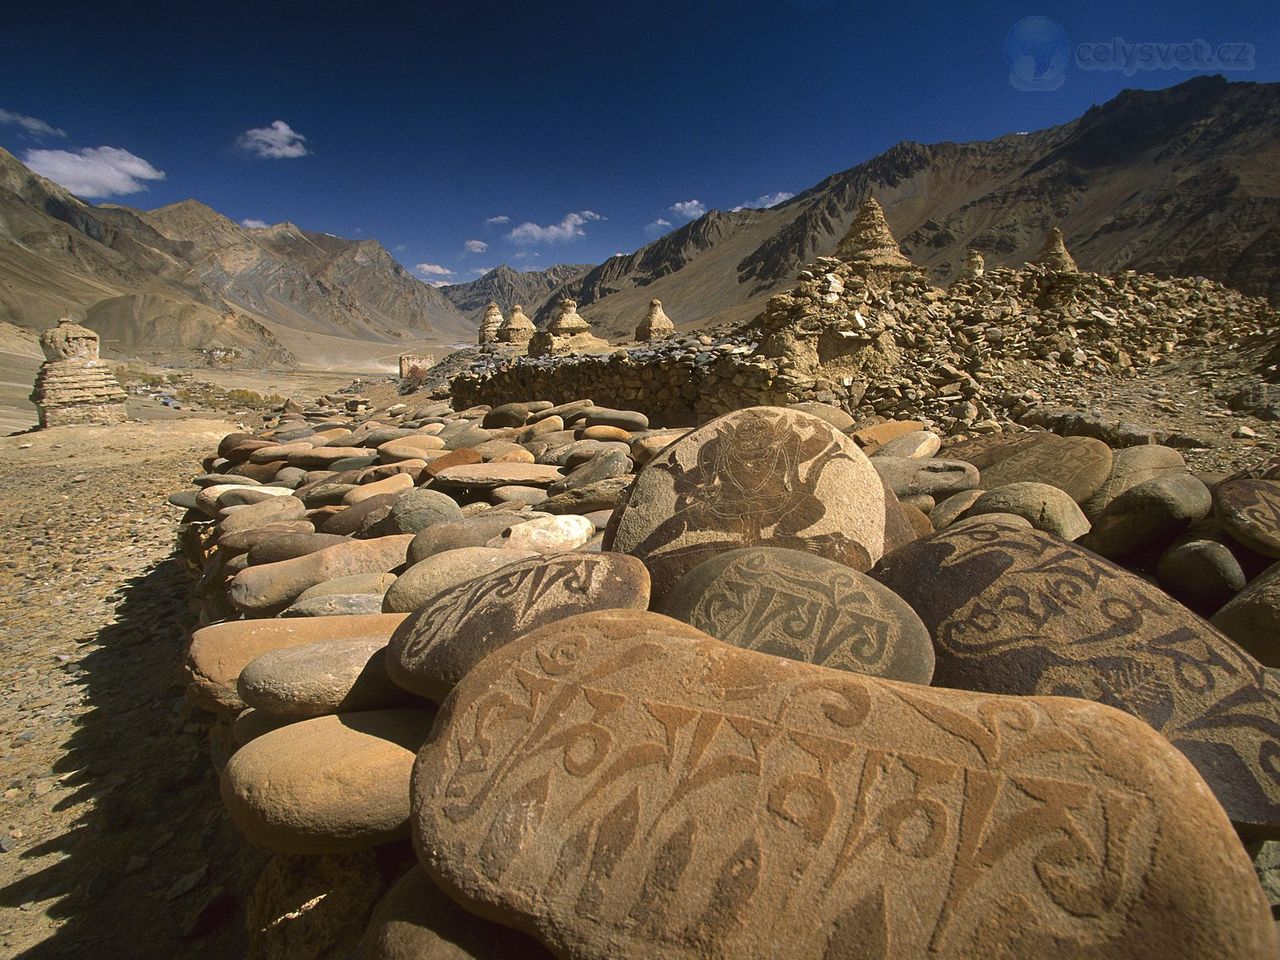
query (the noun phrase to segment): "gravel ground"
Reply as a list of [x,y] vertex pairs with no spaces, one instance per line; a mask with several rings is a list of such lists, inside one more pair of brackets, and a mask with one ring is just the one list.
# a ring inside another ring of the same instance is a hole
[[189,622],[187,569],[173,549],[180,512],[163,504],[165,495],[182,487],[232,423],[212,420],[178,420],[111,428],[64,428],[0,439],[0,738],[0,957],[244,957],[243,898],[262,857],[243,844],[221,811],[203,721],[185,708],[176,671]]

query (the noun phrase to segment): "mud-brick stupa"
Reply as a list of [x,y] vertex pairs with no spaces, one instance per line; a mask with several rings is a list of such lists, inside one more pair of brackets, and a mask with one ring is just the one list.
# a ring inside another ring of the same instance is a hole
[[97,333],[64,317],[57,326],[44,332],[41,337],[41,345],[46,359],[38,373],[30,399],[38,407],[40,428],[68,425],[121,423],[126,420],[126,395],[107,363],[99,359],[100,338]]
[[609,343],[593,334],[587,321],[578,314],[576,301],[564,297],[558,304],[558,313],[545,329],[537,331],[529,341],[528,356],[553,356],[584,352],[597,352],[609,349]]

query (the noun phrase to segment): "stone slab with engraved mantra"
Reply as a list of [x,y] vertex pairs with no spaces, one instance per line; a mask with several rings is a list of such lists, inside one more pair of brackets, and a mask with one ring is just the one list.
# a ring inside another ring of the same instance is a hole
[[726,550],[757,545],[788,547],[816,553],[865,571],[882,555],[884,547],[885,503],[882,484],[867,458],[851,439],[813,415],[779,407],[751,407],[722,416],[674,442],[639,472],[605,538],[604,548],[640,557],[651,571],[654,597],[662,600],[678,580],[700,562]]
[[1141,718],[1165,736],[1196,765],[1232,819],[1246,834],[1280,836],[1280,681],[1218,630],[1140,578],[1084,549],[1043,532],[993,521],[948,530],[911,544],[885,558],[874,576],[909,602],[932,633],[936,649],[934,685],[998,693],[1074,696],[1114,706]]
[[449,696],[415,764],[410,793],[415,851],[428,873],[469,910],[533,934],[561,958],[893,958],[1262,957],[1279,946],[1265,899],[1229,822],[1189,762],[1146,725],[1106,706],[1062,698],[1013,698],[935,689],[833,670],[732,647],[660,614],[605,610],[563,620],[509,643],[468,673]]
[[436,701],[442,700],[462,676],[489,653],[526,632],[571,615],[609,608],[647,609],[649,601],[649,575],[642,562],[633,557],[619,554],[568,553],[550,557],[536,557],[512,563],[443,591],[423,604],[398,627],[388,642],[387,672],[398,686]]
[[875,676],[927,684],[932,676],[934,656],[930,634],[909,605],[875,580],[844,565],[813,554],[777,547],[751,547],[727,552],[702,563],[679,581],[659,611],[737,647]]

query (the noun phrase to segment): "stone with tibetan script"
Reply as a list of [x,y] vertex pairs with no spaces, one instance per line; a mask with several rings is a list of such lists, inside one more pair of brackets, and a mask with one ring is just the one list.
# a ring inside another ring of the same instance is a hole
[[520,560],[445,590],[424,602],[393,634],[388,645],[387,670],[393,681],[408,690],[439,702],[464,675],[491,652],[531,630],[572,615],[603,609],[645,610],[649,602],[649,576],[643,564],[632,556],[606,553],[575,553]]
[[677,584],[659,611],[737,647],[865,674],[927,684],[932,676],[934,656],[930,635],[909,605],[875,580],[844,565],[813,554],[781,548],[755,547],[726,552],[699,565]]
[[1246,547],[1271,558],[1280,558],[1280,483],[1274,480],[1245,478],[1231,480],[1218,484],[1213,491],[1213,503],[1215,512],[1227,533]]
[[1240,830],[1255,835],[1280,836],[1280,682],[1226,636],[1145,581],[1089,551],[1045,533],[1004,522],[976,520],[913,543],[885,558],[873,575],[910,603],[930,630],[936,649],[934,685],[997,693],[1079,697],[1122,709],[1148,722],[1194,763]]
[[479,663],[453,690],[414,765],[410,796],[414,847],[427,873],[469,910],[533,934],[561,958],[825,958],[1080,958],[1263,957],[1278,949],[1269,908],[1231,825],[1191,764],[1145,724],[1104,705],[1063,698],[1016,698],[932,688],[853,674],[732,647],[657,613],[606,611],[568,618],[523,636]]
[[678,579],[705,560],[729,549],[760,545],[788,547],[817,553],[865,572],[883,553],[885,534],[885,497],[878,475],[857,445],[823,420],[803,412],[776,407],[752,407],[721,416],[668,446],[639,472],[614,525],[606,531],[604,549],[637,555],[651,571],[655,598],[663,598]]
[[1037,436],[1034,440],[1015,447],[1014,452],[981,471],[981,487],[988,491],[1013,482],[1037,482],[1057,487],[1065,491],[1078,503],[1086,501],[1100,489],[1111,474],[1113,455],[1111,449],[1100,440],[1079,436],[1064,437],[1046,433]]

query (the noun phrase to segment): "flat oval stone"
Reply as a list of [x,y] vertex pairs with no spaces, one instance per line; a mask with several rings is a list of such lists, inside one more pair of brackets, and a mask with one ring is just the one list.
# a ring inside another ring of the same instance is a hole
[[305,599],[300,598],[280,613],[279,617],[310,617],[341,616],[382,613],[383,604],[381,595],[362,593],[357,594],[328,594]]
[[337,637],[269,651],[251,661],[240,674],[236,689],[243,701],[251,707],[276,716],[295,718],[405,706],[415,698],[392,682],[385,669],[386,639],[366,637]]
[[399,709],[323,716],[296,722],[261,735],[237,750],[222,773],[221,794],[228,814],[252,844],[285,853],[321,854],[367,849],[408,835],[409,797],[405,787],[417,751],[429,733],[435,712],[430,709]]
[[462,513],[456,501],[440,491],[419,488],[405,494],[396,500],[384,525],[384,534],[414,534],[434,525],[462,519]]
[[903,434],[884,443],[876,452],[875,456],[892,456],[919,459],[933,457],[941,449],[941,437],[930,431],[920,430]]
[[287,521],[275,521],[256,527],[220,536],[217,542],[220,551],[231,553],[246,553],[261,541],[287,534],[306,534],[315,532],[314,524],[306,520],[291,520]]
[[307,555],[329,547],[348,542],[348,538],[340,535],[327,533],[281,533],[260,540],[248,550],[248,564],[253,565],[277,562]]
[[595,533],[595,525],[583,516],[572,514],[542,517],[515,524],[490,541],[488,545],[509,550],[549,554],[573,550],[587,542]]
[[1212,617],[1210,622],[1261,663],[1271,668],[1280,668],[1280,564],[1275,564],[1250,582]]
[[891,457],[878,455],[871,458],[870,463],[898,497],[914,496],[924,494],[936,497],[944,497],[977,487],[980,482],[978,470],[965,461],[928,458]]
[[426,871],[458,902],[535,935],[560,957],[708,958],[1014,957],[1029,960],[1087,956],[1163,960],[1176,956],[1256,958],[1278,949],[1275,927],[1247,856],[1219,807],[1187,760],[1143,723],[1101,704],[1061,698],[1011,698],[898,683],[738,649],[655,613],[603,611],[565,619],[525,635],[487,657],[455,686],[415,764],[411,788],[414,847]]
[[403,688],[439,702],[464,674],[494,650],[529,631],[575,614],[604,609],[647,609],[650,597],[648,572],[640,561],[627,555],[602,553],[526,558],[446,590],[427,601],[396,630],[388,645],[388,674]]
[[435,554],[409,567],[386,593],[382,606],[383,612],[412,612],[443,590],[468,581],[521,559],[536,555],[534,551],[526,551],[488,547],[465,547]]
[[1161,445],[1149,444],[1114,450],[1111,472],[1098,491],[1080,504],[1086,515],[1092,521],[1109,503],[1132,487],[1151,479],[1170,473],[1183,473],[1188,470],[1183,456],[1175,449]]
[[1055,434],[1035,434],[1035,439],[1020,445],[1008,456],[981,471],[981,487],[988,490],[1016,482],[1041,482],[1063,489],[1078,503],[1085,501],[1098,491],[1111,473],[1113,458],[1112,450],[1103,442],[1094,438],[1078,436],[1062,437]]
[[1080,545],[1110,559],[1121,559],[1141,550],[1163,548],[1179,536],[1193,523],[1208,515],[1212,508],[1211,493],[1201,481],[1186,471],[1166,473],[1133,485],[1116,497],[1097,515],[1093,529],[1080,540]]
[[445,551],[467,547],[484,547],[496,536],[522,520],[521,515],[508,512],[496,513],[490,512],[429,526],[415,535],[408,548],[408,560],[411,565],[417,564],[428,557]]
[[228,599],[236,609],[248,614],[262,614],[281,609],[289,605],[306,589],[330,579],[357,574],[388,572],[404,563],[407,549],[413,538],[410,534],[369,540],[349,540],[300,557],[250,567],[237,574],[231,581],[228,591]]
[[203,709],[224,715],[236,713],[246,707],[237,690],[237,681],[242,670],[256,658],[270,651],[335,638],[355,639],[370,638],[385,641],[405,618],[404,614],[379,614],[361,616],[231,621],[202,628],[193,633],[184,661],[183,669],[187,699]]
[[[1247,582],[1240,563],[1226,546],[1216,541],[1192,537],[1174,544],[1164,551],[1157,564],[1156,575],[1160,586],[1182,603],[1203,617],[1210,618],[1235,596],[1243,590]],[[1224,624],[1214,623],[1220,630],[1240,642]]]
[[931,636],[909,605],[875,580],[846,566],[816,555],[782,548],[758,547],[728,551],[701,564],[680,580],[659,611],[737,647],[833,668],[927,685],[932,675],[934,658]]
[[1280,756],[1280,681],[1229,639],[1150,584],[1093,553],[1045,533],[998,522],[954,526],[887,556],[873,575],[909,602],[930,630],[936,647],[935,685],[1007,694],[1079,697],[1122,709],[1148,722],[1194,763],[1236,825],[1251,834],[1280,835],[1280,781],[1272,758]]
[[434,474],[434,485],[444,488],[488,488],[513,485],[546,487],[565,476],[557,467],[532,463],[474,463],[449,467]]
[[1016,482],[985,491],[965,513],[965,518],[990,514],[1009,514],[1022,517],[1034,528],[1048,532],[1067,540],[1075,540],[1090,531],[1090,524],[1077,504],[1066,492],[1055,486],[1036,482]]
[[599,406],[593,406],[585,410],[583,422],[586,427],[601,426],[608,426],[617,427],[630,432],[636,432],[648,429],[649,423],[648,416],[637,411],[613,409]]
[[615,526],[605,531],[604,549],[637,555],[651,571],[654,596],[662,600],[677,581],[699,563],[725,550],[758,545],[789,547],[816,553],[865,571],[883,552],[885,532],[885,496],[879,479],[863,452],[848,438],[817,417],[779,407],[753,407],[721,416],[670,445],[638,473]]
[[1227,533],[1245,546],[1268,557],[1280,558],[1280,482],[1261,479],[1238,479],[1220,483],[1213,489],[1213,503],[1215,512]]
[[540,501],[534,505],[540,511],[557,515],[572,513],[583,514],[603,509],[612,509],[619,504],[624,493],[631,485],[634,477],[628,475],[609,478],[572,489]]
[[540,944],[525,934],[472,914],[456,904],[434,883],[421,867],[416,864],[395,883],[374,908],[359,956],[368,960],[552,960],[552,955]]

